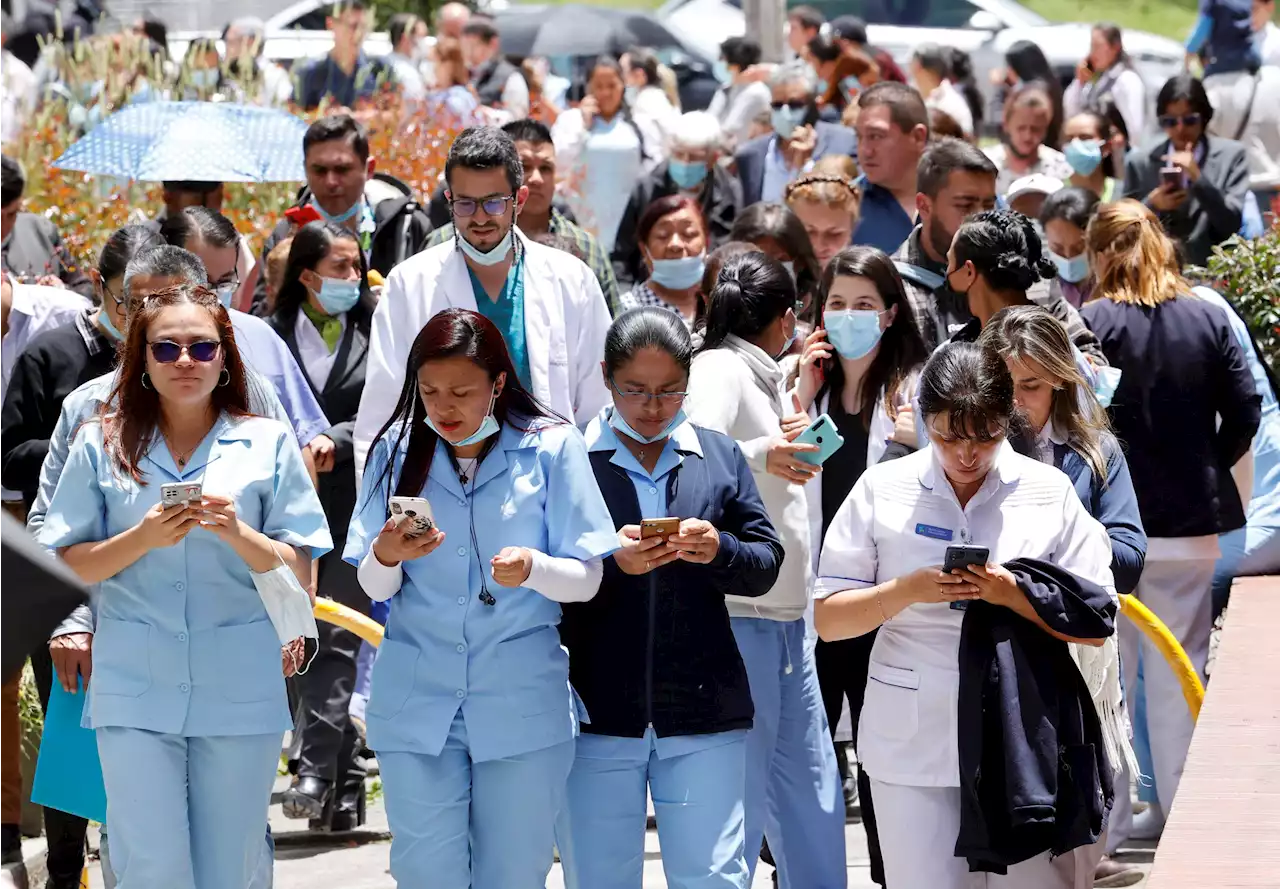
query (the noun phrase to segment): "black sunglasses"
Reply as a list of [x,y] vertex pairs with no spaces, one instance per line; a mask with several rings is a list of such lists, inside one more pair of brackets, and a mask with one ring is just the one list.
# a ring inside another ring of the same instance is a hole
[[1202,124],[1203,116],[1199,113],[1193,113],[1185,115],[1160,115],[1157,122],[1162,129],[1172,129],[1180,124],[1185,127],[1194,127]]
[[454,216],[463,218],[473,216],[478,208],[482,208],[487,216],[499,216],[505,214],[508,202],[514,201],[515,195],[504,195],[496,197],[489,197],[481,199],[460,198],[451,200],[450,203]]
[[194,361],[201,363],[207,363],[215,360],[221,349],[221,341],[199,341],[188,344],[181,344],[170,341],[158,341],[149,343],[153,357],[158,363],[167,364],[177,362],[184,352]]
[[803,110],[808,108],[808,103],[801,101],[784,101],[780,102],[772,102],[771,106],[773,110],[781,110],[785,108],[789,108],[793,110]]

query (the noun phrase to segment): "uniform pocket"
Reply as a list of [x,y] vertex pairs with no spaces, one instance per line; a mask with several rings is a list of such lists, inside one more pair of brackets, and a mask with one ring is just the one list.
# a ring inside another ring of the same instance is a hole
[[869,667],[869,677],[865,693],[861,723],[868,730],[884,738],[894,740],[907,740],[914,737],[918,730],[918,702],[920,679],[918,671],[890,666],[871,661]]
[[567,656],[561,646],[559,636],[554,628],[539,627],[501,642],[497,647],[500,670],[512,677],[506,696],[514,711],[524,716],[533,716],[557,710],[568,713],[572,705],[569,697]]
[[[221,696],[231,703],[255,703],[269,700],[284,692],[280,641],[269,619],[250,623],[220,627],[201,635],[196,641],[201,650],[193,651],[193,680],[216,687]],[[195,668],[196,660],[204,667],[197,675]]]
[[150,663],[149,624],[123,621],[100,617],[97,622],[93,650],[93,670],[91,685],[98,694],[138,697],[150,689],[152,682]]
[[419,653],[414,646],[384,638],[379,648],[371,674],[370,697],[367,706],[368,716],[387,719],[397,716],[403,709],[414,688],[416,680],[416,669]]

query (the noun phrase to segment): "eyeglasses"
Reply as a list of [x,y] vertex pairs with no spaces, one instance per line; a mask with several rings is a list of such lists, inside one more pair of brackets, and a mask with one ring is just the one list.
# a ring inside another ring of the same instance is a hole
[[454,216],[464,218],[473,216],[478,208],[482,208],[487,216],[499,216],[505,213],[508,202],[514,201],[515,195],[505,195],[496,197],[489,197],[481,199],[460,198],[449,201]]
[[807,109],[809,103],[798,101],[784,101],[780,102],[772,102],[771,106],[773,110],[781,110],[785,108],[789,108],[794,111],[798,111]]
[[187,354],[192,360],[201,363],[207,363],[213,361],[219,354],[221,347],[221,341],[199,341],[188,344],[181,344],[170,341],[158,341],[149,343],[153,358],[161,364],[173,363],[179,360],[183,353]]
[[1198,126],[1202,123],[1203,117],[1200,113],[1193,113],[1185,115],[1160,115],[1157,122],[1162,129],[1172,129],[1180,124],[1185,127],[1193,127]]
[[681,402],[687,397],[687,392],[674,392],[650,393],[642,391],[626,390],[620,388],[611,377],[610,384],[616,393],[624,402],[635,405],[642,405],[651,400],[655,400],[662,404],[674,405]]
[[124,298],[123,294],[119,295],[115,294],[103,281],[102,290],[105,296],[109,297],[116,306],[122,306],[124,303]]
[[240,286],[240,282],[238,276],[229,280],[223,280],[213,285],[213,288],[219,296],[226,294],[234,295],[238,290]]

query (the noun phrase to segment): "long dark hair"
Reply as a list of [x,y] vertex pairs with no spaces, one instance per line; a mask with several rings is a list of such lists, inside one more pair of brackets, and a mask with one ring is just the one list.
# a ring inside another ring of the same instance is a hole
[[[378,479],[377,487],[390,489],[396,455],[407,440],[407,453],[394,488],[398,496],[418,496],[426,482],[439,437],[424,421],[426,409],[418,393],[418,372],[424,363],[463,356],[487,372],[491,381],[505,373],[505,384],[494,404],[493,413],[500,425],[524,424],[519,427],[530,431],[540,420],[562,423],[569,422],[540,403],[521,383],[501,333],[494,324],[478,312],[457,308],[450,308],[434,315],[414,340],[406,363],[404,384],[392,414],[373,441],[386,437],[390,446],[387,463]],[[485,452],[495,444],[496,436],[489,439]],[[394,442],[390,437],[394,429]]]
[[935,351],[922,371],[919,388],[919,403],[922,422],[927,423],[931,417],[945,415],[948,419],[950,435],[958,439],[989,441],[998,436],[991,433],[990,426],[995,425],[1010,438],[1018,431],[1019,423],[1014,401],[1014,383],[1003,357],[993,349],[972,343],[948,342]]
[[729,239],[757,244],[766,239],[773,239],[792,259],[795,276],[795,288],[800,296],[810,298],[802,320],[812,323],[817,313],[813,306],[818,291],[821,269],[804,225],[790,208],[776,203],[757,203],[746,208],[737,215]]
[[584,84],[584,90],[589,89],[590,80],[596,70],[603,68],[613,72],[624,86],[624,93],[619,106],[619,114],[623,120],[634,132],[639,142],[642,160],[652,158],[652,153],[643,133],[636,122],[627,101],[625,94],[626,79],[620,62],[611,55],[600,55],[591,61],[586,70],[586,78]]
[[210,402],[215,411],[238,417],[250,415],[245,367],[237,345],[229,314],[212,290],[204,286],[182,285],[151,294],[134,306],[121,348],[118,376],[110,398],[97,411],[104,422],[104,445],[113,462],[139,485],[146,485],[139,465],[151,447],[161,418],[161,398],[153,387],[143,385],[149,326],[165,308],[185,304],[199,306],[209,313],[218,329],[227,381],[213,389]]
[[[347,240],[359,246],[355,234],[345,227],[322,220],[316,220],[301,227],[293,236],[280,288],[276,297],[274,314],[280,318],[292,318],[308,300],[308,292],[300,277],[303,271],[315,271],[316,266],[331,252],[334,243],[339,240]],[[373,301],[364,280],[367,270],[363,250],[356,250],[360,257],[361,279],[361,301],[357,307],[365,310],[362,314],[372,315]]]
[[720,348],[730,334],[749,340],[759,335],[795,305],[796,293],[791,277],[780,263],[761,252],[752,252],[727,260],[721,269],[714,289],[709,296],[704,341],[701,351]]
[[[840,277],[864,277],[872,283],[883,300],[886,310],[897,307],[896,317],[881,337],[878,352],[863,378],[859,395],[859,416],[864,428],[869,428],[883,389],[887,405],[894,406],[899,388],[910,373],[927,361],[928,352],[920,334],[901,278],[889,257],[879,249],[865,246],[855,246],[841,251],[829,262],[821,283],[818,322],[823,327],[826,298],[835,280]],[[839,360],[823,361],[824,382],[818,393],[831,392],[838,399],[845,385],[843,366]]]
[[1049,97],[1051,106],[1051,121],[1044,144],[1055,149],[1060,148],[1060,134],[1064,118],[1063,103],[1063,89],[1052,67],[1040,46],[1028,40],[1018,40],[1009,47],[1005,54],[1006,65],[1018,76],[1024,86],[1033,83],[1042,87]]

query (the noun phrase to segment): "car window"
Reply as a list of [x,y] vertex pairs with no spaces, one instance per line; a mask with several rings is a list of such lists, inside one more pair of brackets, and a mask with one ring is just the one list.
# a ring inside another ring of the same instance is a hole
[[888,25],[907,27],[965,28],[977,8],[968,0],[808,0],[788,0],[788,6],[809,5],[820,11],[829,21],[840,15],[856,15],[869,24]]
[[311,30],[322,31],[326,30],[326,24],[327,8],[313,10],[305,13],[284,26],[284,30]]

